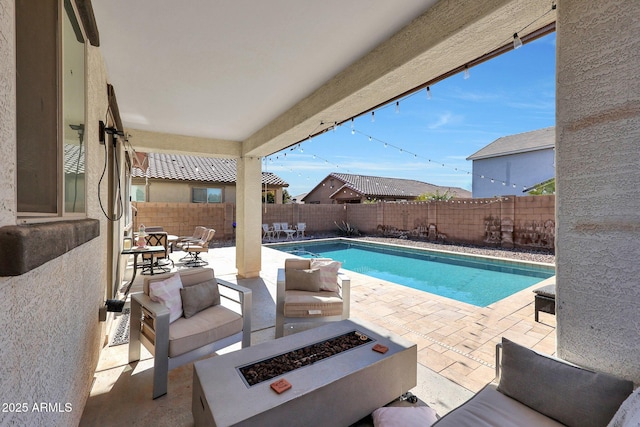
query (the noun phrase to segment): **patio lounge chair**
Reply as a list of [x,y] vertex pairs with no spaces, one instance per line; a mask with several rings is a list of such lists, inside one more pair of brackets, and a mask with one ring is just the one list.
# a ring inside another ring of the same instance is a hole
[[289,323],[303,323],[335,321],[349,318],[350,310],[350,280],[348,276],[338,272],[340,266],[339,262],[323,258],[314,259],[286,259],[284,269],[279,269],[277,279],[276,312],[276,339],[284,336],[284,324]]
[[185,262],[185,265],[191,267],[199,267],[203,266],[208,265],[208,262],[200,258],[200,253],[204,252],[208,252],[210,242],[211,242],[215,234],[216,230],[214,229],[208,229],[206,233],[205,239],[194,242],[186,242],[182,249],[190,255],[190,259]]
[[[167,393],[169,370],[201,358],[237,342],[241,342],[243,347],[249,347],[251,343],[251,321],[252,291],[244,287],[215,278],[213,270],[209,268],[182,270],[178,272],[145,278],[142,292],[131,296],[131,310],[129,356],[129,363],[140,360],[140,345],[143,344],[154,356],[153,388],[152,395],[154,399]],[[220,300],[221,296],[238,307],[237,311],[222,305]],[[229,292],[220,293],[218,287],[226,287]],[[181,278],[177,283],[174,276]]]

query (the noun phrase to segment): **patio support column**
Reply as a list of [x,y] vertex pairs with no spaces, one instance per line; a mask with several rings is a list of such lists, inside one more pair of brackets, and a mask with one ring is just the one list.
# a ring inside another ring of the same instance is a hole
[[640,19],[640,2],[623,0],[563,0],[558,2],[557,39],[556,203],[557,231],[556,259],[557,267],[557,343],[559,356],[570,361],[640,382],[640,343],[638,332],[640,321],[640,262],[640,78]]
[[275,189],[275,204],[283,204],[283,191],[281,187]]
[[261,186],[262,168],[260,157],[240,157],[237,161],[237,198],[236,203],[237,207],[236,218],[236,266],[238,270],[238,276],[243,278],[258,277],[261,269],[261,246],[262,242],[261,215],[262,204],[261,199],[262,190]]

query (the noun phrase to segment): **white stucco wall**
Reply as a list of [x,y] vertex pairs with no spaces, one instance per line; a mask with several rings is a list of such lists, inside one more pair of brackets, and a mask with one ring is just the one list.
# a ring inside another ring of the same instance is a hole
[[[4,303],[0,315],[0,394],[2,403],[27,403],[27,412],[0,412],[0,425],[41,426],[77,426],[91,386],[103,336],[104,323],[98,323],[98,307],[102,303],[105,284],[106,221],[102,219],[100,236],[25,274],[14,277],[0,277],[0,299]],[[0,172],[0,226],[16,225],[15,179],[16,126],[15,121],[15,71],[14,0],[0,0],[0,64],[0,152],[4,153]],[[97,199],[97,183],[103,163],[102,148],[98,143],[98,119],[103,118],[107,105],[105,71],[97,48],[89,48],[89,95],[86,138],[88,151],[87,176],[89,217],[99,218],[101,214]],[[32,407],[43,403],[62,410],[42,412],[34,411]]]
[[[554,150],[550,149],[538,150],[529,152],[476,160],[473,161],[473,174],[472,193],[474,198],[481,198],[508,195],[523,195],[523,187],[527,188],[554,177],[555,173],[554,160],[555,155]],[[507,185],[502,185],[503,180]],[[495,181],[491,182],[492,177]]]
[[556,127],[557,219],[557,344],[560,357],[640,382],[640,80],[637,76],[640,72],[640,2],[623,0],[600,1],[594,0],[563,0],[558,3],[557,42],[557,119]]

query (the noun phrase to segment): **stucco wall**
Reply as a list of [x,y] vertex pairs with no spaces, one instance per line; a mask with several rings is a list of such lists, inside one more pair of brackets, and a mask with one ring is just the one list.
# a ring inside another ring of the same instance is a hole
[[[474,198],[490,197],[513,194],[522,194],[523,187],[529,187],[554,177],[555,175],[554,160],[555,154],[553,149],[547,149],[529,152],[478,160],[473,160],[473,174],[472,193]],[[503,180],[507,185],[501,185]],[[493,184],[491,178],[495,179]]]
[[[26,413],[0,411],[0,425],[38,425],[77,426],[90,390],[103,336],[104,324],[98,323],[98,307],[103,301],[105,280],[106,221],[102,220],[100,236],[25,274],[13,277],[0,277],[0,296],[4,309],[0,311],[0,394],[3,403],[26,403]],[[0,168],[0,226],[16,224],[15,195],[15,148],[15,75],[14,0],[0,0],[0,75],[0,150],[3,154],[2,168]],[[96,189],[103,162],[97,129],[99,117],[103,119],[107,104],[104,66],[96,48],[89,48],[88,121],[85,135],[88,153],[87,166],[88,175],[87,188],[94,189],[88,193],[89,217],[100,218]],[[33,405],[51,404],[45,412],[34,411]]]
[[640,2],[620,0],[606,1],[564,0],[558,3],[557,46],[557,96],[556,151],[558,240],[557,257],[557,340],[559,356],[581,364],[627,377],[640,384],[640,148],[640,54]]
[[14,0],[0,0],[0,59],[0,109],[0,147],[3,154],[2,167],[0,167],[0,225],[15,225],[16,199],[15,185],[16,175],[15,167],[16,163],[16,124],[15,83],[16,74],[15,65],[15,33]]

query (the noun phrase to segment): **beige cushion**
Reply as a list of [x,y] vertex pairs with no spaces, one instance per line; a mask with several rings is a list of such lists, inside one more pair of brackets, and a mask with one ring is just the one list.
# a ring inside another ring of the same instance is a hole
[[320,269],[320,290],[327,291],[338,292],[339,290],[337,280],[338,272],[341,267],[341,263],[337,261],[322,259],[312,259],[310,265],[311,269]]
[[292,290],[297,290],[311,292],[319,292],[321,284],[320,269],[303,269],[299,270],[295,269],[287,269],[285,272],[285,280],[287,284],[287,289]]
[[502,370],[498,390],[535,410],[572,427],[588,427],[605,426],[612,418],[622,403],[633,392],[633,383],[602,373],[597,373],[547,357],[503,338],[502,343]]
[[183,287],[180,276],[176,274],[169,277],[163,280],[152,282],[149,286],[149,296],[152,301],[159,302],[165,305],[170,310],[170,323],[174,322],[181,317],[183,313],[181,296],[180,291]]
[[185,318],[189,318],[208,307],[220,304],[220,295],[217,282],[214,278],[195,285],[183,287],[180,291],[182,301],[184,316]]
[[493,385],[488,385],[467,402],[447,414],[433,425],[439,427],[562,427],[562,424],[537,412],[521,403],[497,391]]
[[310,317],[308,318],[341,315],[343,308],[343,299],[335,292],[320,291],[315,293],[295,290],[291,290],[285,292],[284,317]]
[[[228,309],[221,305],[215,305],[200,312],[188,319],[181,317],[170,325],[169,334],[169,357],[175,357],[208,344],[209,344],[242,331],[243,321],[242,317],[233,311]],[[211,325],[219,325],[214,328]]]
[[427,406],[416,406],[412,407],[382,407],[375,410],[372,414],[373,423],[375,427],[428,427],[438,420],[435,410]]

